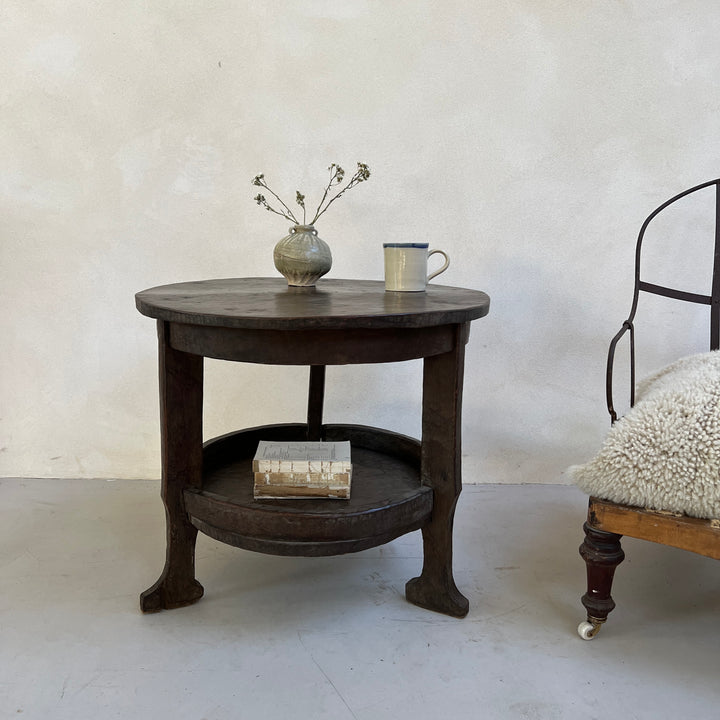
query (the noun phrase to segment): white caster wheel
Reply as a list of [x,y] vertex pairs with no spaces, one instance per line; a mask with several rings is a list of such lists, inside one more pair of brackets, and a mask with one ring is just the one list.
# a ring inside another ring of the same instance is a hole
[[588,621],[582,621],[578,626],[577,630],[580,637],[585,640],[592,640],[600,630],[600,624],[594,624]]

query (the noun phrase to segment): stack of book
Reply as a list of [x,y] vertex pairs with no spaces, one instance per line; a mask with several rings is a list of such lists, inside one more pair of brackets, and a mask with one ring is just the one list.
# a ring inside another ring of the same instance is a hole
[[260,441],[253,462],[254,484],[254,497],[266,499],[294,498],[292,499],[315,498],[350,499],[350,494],[352,470],[350,442],[280,442]]

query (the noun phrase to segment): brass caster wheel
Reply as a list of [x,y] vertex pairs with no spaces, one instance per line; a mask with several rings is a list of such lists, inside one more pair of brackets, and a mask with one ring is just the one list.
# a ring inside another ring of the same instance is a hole
[[592,640],[598,633],[604,621],[599,621],[591,618],[587,621],[581,622],[578,627],[577,630],[580,637],[585,640]]

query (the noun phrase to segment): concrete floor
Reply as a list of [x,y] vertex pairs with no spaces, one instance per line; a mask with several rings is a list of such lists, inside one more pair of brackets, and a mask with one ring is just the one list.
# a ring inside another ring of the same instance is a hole
[[1,480],[0,486],[0,717],[39,720],[125,719],[220,720],[250,719],[419,720],[426,718],[627,719],[636,718],[715,718],[719,714],[720,564],[693,554],[626,539],[627,561],[618,569],[614,592],[618,607],[595,641],[582,641],[574,630],[583,616],[579,598],[584,590],[584,565],[577,554],[586,500],[576,488],[560,486],[465,486],[456,517],[455,577],[472,604],[468,617],[460,621],[420,609],[404,601],[404,582],[421,570],[420,533],[408,535],[380,548],[336,558],[298,559],[258,555],[199,537],[196,574],[205,587],[205,597],[192,607],[145,616],[138,611],[138,593],[155,581],[164,561],[164,518],[157,481]]

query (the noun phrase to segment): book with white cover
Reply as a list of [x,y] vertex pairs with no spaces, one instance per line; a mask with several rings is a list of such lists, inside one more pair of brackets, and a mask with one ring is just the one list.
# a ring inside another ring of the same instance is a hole
[[351,446],[349,441],[331,442],[292,442],[260,441],[253,462],[253,473],[326,473],[350,473],[352,468],[351,459]]

